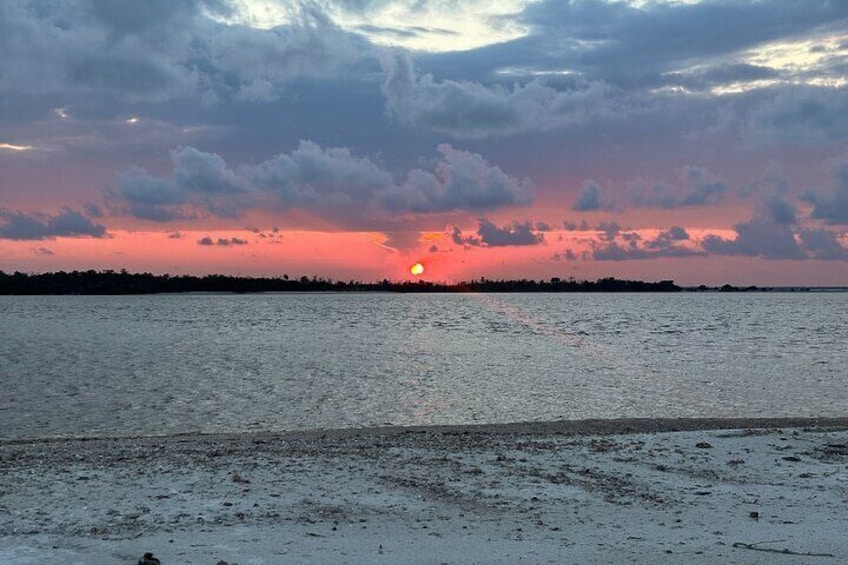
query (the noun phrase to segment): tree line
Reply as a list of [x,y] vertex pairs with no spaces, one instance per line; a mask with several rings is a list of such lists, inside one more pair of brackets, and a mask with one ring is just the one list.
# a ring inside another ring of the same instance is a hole
[[17,272],[10,274],[0,271],[0,294],[12,295],[48,295],[52,294],[111,295],[201,292],[236,293],[287,292],[425,292],[436,293],[481,292],[505,293],[512,292],[677,292],[683,289],[670,280],[651,282],[618,279],[610,277],[593,281],[553,278],[546,280],[519,279],[497,280],[482,278],[459,283],[441,283],[422,280],[412,281],[393,281],[386,279],[377,282],[345,281],[316,277],[291,278],[287,275],[276,277],[249,277],[212,274],[205,276],[131,273],[124,270],[78,271],[33,274]]

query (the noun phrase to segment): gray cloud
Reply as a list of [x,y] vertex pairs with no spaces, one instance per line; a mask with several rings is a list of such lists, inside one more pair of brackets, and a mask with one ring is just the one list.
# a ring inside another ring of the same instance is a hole
[[791,226],[777,222],[772,218],[761,216],[756,216],[751,220],[737,224],[734,229],[737,233],[736,239],[731,240],[712,235],[705,237],[702,245],[705,251],[718,255],[736,255],[758,257],[769,259],[799,259],[804,258],[804,254],[796,241],[794,232]]
[[35,240],[52,239],[58,237],[90,237],[101,238],[106,236],[106,230],[103,225],[97,224],[80,212],[64,207],[61,212],[55,215],[36,213],[29,214],[19,211],[0,209],[0,238],[18,240]]
[[491,87],[475,82],[446,80],[438,82],[431,74],[417,75],[410,57],[402,51],[394,51],[384,55],[381,60],[385,74],[383,89],[387,101],[386,108],[388,114],[403,123],[446,133],[458,137],[481,137],[491,135],[505,135],[534,130],[548,130],[586,123],[596,118],[624,113],[622,102],[616,102],[605,84],[598,82],[581,84],[567,90],[557,90],[536,79],[513,87]]
[[480,237],[480,241],[484,244],[491,247],[536,245],[543,241],[543,236],[534,232],[533,226],[531,222],[515,223],[511,226],[499,227],[485,219],[481,219],[479,225],[477,233]]
[[260,164],[244,166],[234,172],[220,156],[188,147],[171,152],[173,175],[163,178],[155,177],[138,167],[118,175],[119,196],[128,204],[128,213],[144,219],[166,221],[185,213],[183,205],[195,206],[220,217],[236,217],[244,208],[255,207],[270,196],[278,209],[305,208],[328,214],[343,212],[350,215],[364,215],[391,212],[433,213],[455,210],[484,211],[509,205],[529,203],[532,189],[531,181],[516,179],[489,163],[480,155],[456,149],[447,144],[437,147],[441,157],[436,163],[434,173],[418,169],[411,170],[403,182],[396,182],[390,173],[368,158],[356,156],[347,148],[323,148],[314,143],[303,141],[291,154],[281,154]]
[[[819,0],[802,3],[785,0],[765,3],[751,0],[737,2],[657,3],[639,7],[624,2],[616,3],[594,0],[575,2],[545,1],[528,5],[524,15],[525,21],[535,29],[537,41],[520,43],[519,56],[526,57],[529,62],[547,61],[552,66],[559,59],[589,76],[626,83],[649,80],[654,77],[689,66],[694,61],[707,61],[755,47],[763,43],[819,29],[845,29],[848,18],[848,7],[844,3]],[[561,57],[544,56],[557,52]]]
[[0,37],[4,37],[4,56],[0,63],[0,87],[10,92],[58,98],[73,112],[94,102],[113,111],[142,102],[163,102],[189,98],[207,104],[229,99],[250,101],[279,99],[285,83],[302,78],[325,78],[349,72],[356,74],[358,61],[374,52],[370,44],[358,34],[343,31],[315,8],[294,9],[289,24],[267,29],[221,23],[214,18],[231,16],[238,5],[228,0],[188,0],[184,2],[151,1],[147,2],[87,0],[45,3],[33,0],[0,5]]
[[832,177],[832,185],[829,190],[823,190],[809,191],[803,198],[814,205],[811,217],[821,219],[834,224],[848,224],[848,155],[833,160],[829,163]]
[[510,246],[527,246],[541,244],[544,240],[543,234],[535,232],[532,222],[515,222],[511,225],[500,227],[482,217],[478,222],[477,236],[464,236],[459,228],[454,226],[446,233],[456,245],[471,246],[503,247]]
[[592,211],[601,209],[600,186],[594,181],[590,180],[586,180],[583,184],[581,191],[572,205],[572,210],[579,211]]
[[797,209],[795,205],[784,198],[775,194],[766,197],[763,204],[765,216],[773,219],[776,223],[784,225],[794,225],[796,222],[796,217]]
[[693,166],[685,166],[681,174],[681,184],[670,184],[662,181],[652,183],[644,179],[637,179],[628,183],[622,197],[622,204],[638,207],[674,209],[679,207],[708,205],[720,202],[725,196],[729,190],[727,183],[703,167]]
[[665,231],[660,232],[656,237],[656,238],[645,243],[646,248],[657,250],[670,250],[675,247],[675,242],[686,241],[690,239],[690,236],[684,228],[677,226],[673,226]]
[[484,211],[510,205],[530,204],[533,185],[529,179],[518,179],[503,172],[499,167],[489,164],[481,155],[456,149],[446,143],[437,147],[442,156],[435,168],[435,174],[419,169],[411,171],[404,182],[397,186],[391,186],[381,197],[381,205],[390,211],[441,212],[453,210]]
[[703,255],[702,251],[679,244],[690,239],[688,232],[682,227],[674,226],[658,234],[652,239],[643,240],[638,234],[630,232],[622,232],[617,224],[613,223],[603,225],[605,233],[601,235],[600,240],[592,244],[593,249],[590,256],[596,260],[605,261],[645,260],[659,258],[679,258]]
[[848,260],[848,249],[841,244],[837,236],[833,231],[822,229],[804,229],[799,234],[804,249],[812,257],[816,259],[827,260]]
[[672,240],[659,238],[648,241],[641,247],[636,239],[622,243],[611,241],[596,245],[591,254],[592,258],[599,261],[615,261],[644,260],[660,258],[682,258],[703,255],[703,252],[674,244]]
[[798,86],[773,88],[773,95],[757,106],[746,125],[746,135],[753,140],[773,145],[802,144],[824,144],[842,141],[848,138],[848,90],[841,88]]
[[197,244],[203,246],[237,246],[246,245],[250,242],[244,239],[236,237],[226,238],[220,238],[214,239],[209,236],[205,236],[197,241]]
[[601,239],[606,240],[612,240],[622,231],[622,227],[618,223],[614,221],[601,221],[596,228],[598,231],[602,232],[600,235]]

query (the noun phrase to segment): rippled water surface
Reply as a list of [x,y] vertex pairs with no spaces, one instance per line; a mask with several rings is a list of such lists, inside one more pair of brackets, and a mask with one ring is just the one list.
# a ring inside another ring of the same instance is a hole
[[536,420],[629,417],[848,416],[848,328],[844,322],[848,293],[770,293],[766,294],[461,294],[439,295],[360,294],[184,295],[105,297],[78,296],[0,297],[0,437],[41,437],[67,435],[123,435],[368,426],[384,424],[483,423]]

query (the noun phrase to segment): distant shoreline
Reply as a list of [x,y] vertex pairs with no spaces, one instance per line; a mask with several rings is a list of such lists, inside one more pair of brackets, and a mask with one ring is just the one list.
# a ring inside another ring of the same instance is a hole
[[100,271],[90,270],[33,274],[16,272],[10,275],[0,270],[0,295],[133,295],[189,293],[229,293],[238,294],[318,292],[455,293],[576,293],[669,292],[848,292],[848,287],[778,286],[761,287],[725,285],[714,287],[704,285],[680,287],[672,279],[650,282],[607,277],[595,281],[554,278],[543,280],[521,279],[477,279],[455,283],[434,282],[420,279],[397,281],[385,279],[377,282],[341,281],[316,277],[247,277],[220,275],[156,275],[149,273],[130,273],[124,270],[118,272],[110,270]]

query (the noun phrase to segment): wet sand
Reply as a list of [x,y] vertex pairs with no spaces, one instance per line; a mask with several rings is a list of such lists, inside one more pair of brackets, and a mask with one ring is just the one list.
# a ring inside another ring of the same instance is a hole
[[149,550],[165,565],[180,563],[409,563],[836,563],[848,560],[848,419],[621,420],[221,435],[0,441],[0,563],[134,563]]

